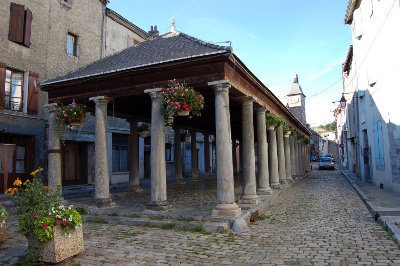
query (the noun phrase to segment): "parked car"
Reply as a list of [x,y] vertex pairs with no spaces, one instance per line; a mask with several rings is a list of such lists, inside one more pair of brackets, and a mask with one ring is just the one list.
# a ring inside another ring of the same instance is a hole
[[335,164],[332,158],[333,157],[321,157],[320,159],[319,166],[319,170],[326,169],[334,170],[334,166]]
[[310,161],[316,162],[317,160],[316,156],[315,155],[311,155],[310,157]]

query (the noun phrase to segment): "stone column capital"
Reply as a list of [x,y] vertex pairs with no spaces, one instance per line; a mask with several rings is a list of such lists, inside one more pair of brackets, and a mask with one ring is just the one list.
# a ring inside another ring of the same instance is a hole
[[286,138],[289,138],[290,136],[290,134],[284,134],[285,139]]
[[276,131],[275,128],[275,126],[271,125],[272,126],[267,126],[267,130],[270,131]]
[[106,96],[94,96],[96,97],[91,97],[90,96],[89,101],[93,101],[96,105],[107,105],[107,103],[113,98]]
[[162,88],[154,88],[152,89],[148,89],[144,90],[144,93],[149,94],[149,95],[152,99],[155,98],[160,98],[161,96]]
[[208,86],[210,86],[214,87],[215,93],[220,92],[229,92],[229,90],[231,86],[227,80],[222,80],[218,81],[208,82]]
[[48,103],[50,104],[45,104],[43,107],[48,109],[50,113],[51,112],[55,112],[57,107],[58,107],[58,104],[56,103]]
[[257,113],[262,114],[264,114],[264,116],[267,110],[265,107],[260,107],[258,108],[257,109]]
[[250,96],[249,96],[245,98],[244,98],[241,100],[242,106],[253,106],[253,102],[255,101],[254,97]]

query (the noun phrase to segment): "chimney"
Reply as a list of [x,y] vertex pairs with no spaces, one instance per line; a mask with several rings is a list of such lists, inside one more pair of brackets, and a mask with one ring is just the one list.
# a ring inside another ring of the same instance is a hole
[[149,39],[152,40],[157,38],[158,36],[159,38],[159,31],[157,29],[157,25],[156,26],[155,24],[154,29],[152,25],[151,28],[149,32],[148,31],[149,37]]

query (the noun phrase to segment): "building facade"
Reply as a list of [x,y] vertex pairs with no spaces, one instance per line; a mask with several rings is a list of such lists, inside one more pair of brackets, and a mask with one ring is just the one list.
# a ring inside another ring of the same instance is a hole
[[400,40],[394,34],[400,22],[400,6],[398,0],[390,1],[380,1],[376,0],[370,1],[350,0],[348,6],[345,17],[345,23],[351,25],[352,37],[352,44],[349,49],[346,60],[343,65],[343,95],[347,101],[346,108],[337,111],[339,143],[340,148],[339,152],[342,164],[359,175],[361,179],[384,189],[400,191],[400,115],[397,101],[400,93],[396,88],[398,81],[397,75],[400,69],[400,55],[398,51]]
[[[40,1],[16,0],[14,1],[1,1],[0,7],[0,142],[4,143],[17,144],[10,167],[8,182],[12,182],[17,176],[23,179],[27,178],[32,170],[39,166],[46,167],[47,159],[47,112],[43,107],[47,102],[47,94],[38,89],[41,82],[61,75],[89,64],[105,56],[143,41],[147,38],[147,33],[130,23],[114,12],[106,8],[107,1],[103,0],[74,1],[68,0],[46,0]],[[62,152],[66,154],[67,161],[63,162],[66,170],[63,178],[66,184],[81,183],[79,176],[90,176],[90,156],[92,148],[90,138],[84,138],[79,140],[75,137],[71,137],[63,142]],[[4,189],[3,174],[5,170],[0,168],[0,190]],[[87,165],[81,169],[75,168],[72,173],[68,173],[70,167],[77,164]],[[122,131],[129,130],[124,123]],[[78,155],[84,155],[77,160],[73,159]],[[121,125],[120,121],[113,124]]]

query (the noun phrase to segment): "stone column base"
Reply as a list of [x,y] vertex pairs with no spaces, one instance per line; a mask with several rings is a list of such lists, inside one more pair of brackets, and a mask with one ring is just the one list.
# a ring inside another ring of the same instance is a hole
[[281,187],[282,186],[278,183],[274,183],[276,184],[272,184],[269,186],[273,189],[280,189]]
[[138,185],[134,186],[130,186],[128,189],[128,192],[141,192],[144,190]]
[[182,179],[176,179],[176,184],[181,184],[181,185],[185,184],[185,181]]
[[269,195],[273,194],[273,192],[271,188],[269,187],[267,188],[258,188],[257,190],[257,194],[262,195]]
[[109,208],[115,206],[115,204],[112,200],[111,198],[98,198],[100,199],[95,199],[95,205],[100,208]]
[[239,201],[239,204],[258,204],[259,202],[259,197],[256,195],[242,195]]
[[281,184],[287,184],[287,180],[285,179],[280,179],[279,182]]
[[291,177],[286,179],[288,183],[293,183],[294,181],[295,180]]
[[234,217],[238,216],[241,212],[241,210],[236,203],[232,203],[234,204],[218,204],[212,211],[212,216],[227,216]]
[[162,201],[160,202],[150,202],[146,207],[147,210],[158,211],[168,211],[171,207],[168,202],[169,201]]

